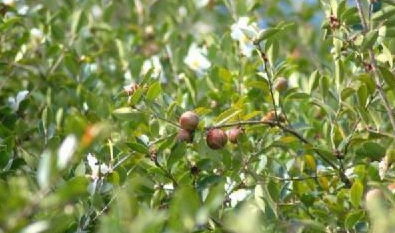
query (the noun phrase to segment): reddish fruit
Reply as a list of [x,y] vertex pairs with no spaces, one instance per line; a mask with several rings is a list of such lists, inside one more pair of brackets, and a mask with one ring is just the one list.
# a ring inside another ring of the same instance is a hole
[[189,130],[195,130],[197,127],[199,123],[199,116],[195,113],[191,111],[186,111],[188,112],[183,113],[180,118],[179,120],[179,124],[180,124],[182,129]]
[[191,134],[188,130],[182,129],[181,128],[178,132],[177,139],[178,142],[192,142],[192,138]]
[[286,78],[280,77],[276,79],[274,83],[274,89],[280,92],[285,91],[287,88],[288,90],[288,80]]
[[228,132],[229,141],[234,144],[236,144],[238,141],[239,134],[242,132],[242,129],[238,127],[237,127],[230,129]]
[[210,148],[215,150],[223,148],[227,143],[228,138],[225,132],[221,129],[213,128],[215,129],[210,129],[207,133],[207,135],[206,140],[207,144]]

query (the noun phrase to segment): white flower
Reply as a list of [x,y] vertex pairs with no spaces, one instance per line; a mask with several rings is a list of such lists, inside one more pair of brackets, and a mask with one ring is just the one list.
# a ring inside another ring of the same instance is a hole
[[236,183],[234,182],[236,181],[234,181],[228,177],[226,177],[226,182],[224,186],[226,192],[230,192],[232,190]]
[[64,140],[58,150],[58,158],[57,165],[58,163],[58,168],[62,169],[65,168],[69,161],[71,160],[72,156],[76,150],[77,148],[77,139],[75,135],[71,134],[70,133]]
[[144,61],[141,71],[142,76],[143,75],[147,74],[148,71],[152,69],[152,75],[157,78],[159,77],[159,78],[161,82],[165,82],[167,81],[165,76],[164,75],[162,64],[161,65],[159,56],[155,55],[151,57],[151,58]]
[[26,15],[29,10],[29,7],[26,5],[24,5],[20,7],[19,6],[18,10],[17,10],[19,15]]
[[13,111],[16,112],[19,108],[20,103],[25,99],[29,92],[30,91],[24,90],[23,91],[19,91],[16,97],[10,97],[8,98],[8,102]]
[[179,7],[178,12],[179,17],[182,18],[186,17],[187,15],[187,10],[184,6],[180,6],[182,7]]
[[382,181],[385,177],[385,175],[388,169],[388,163],[386,157],[385,157],[380,161],[379,166],[379,175]]
[[240,17],[238,21],[235,24],[231,25],[231,35],[232,39],[239,41],[239,43],[240,49],[242,54],[248,57],[250,57],[254,48],[253,40],[258,36],[258,32],[257,27],[255,24],[249,24],[249,17]]
[[231,206],[234,207],[236,206],[238,202],[240,202],[244,200],[251,194],[251,190],[245,189],[238,189],[230,194],[229,197],[231,202]]
[[32,28],[30,31],[30,33],[33,39],[39,41],[41,41],[43,39],[44,35],[42,31],[43,30],[41,30],[37,28]]
[[38,233],[47,231],[50,227],[50,223],[47,221],[37,221],[32,223],[20,231],[22,233]]
[[194,0],[195,4],[197,8],[202,8],[206,6],[209,2],[211,0]]
[[91,8],[91,13],[93,16],[93,17],[97,19],[101,17],[103,13],[102,9],[99,7],[101,6],[95,5]]
[[205,70],[209,69],[211,65],[210,61],[206,58],[207,52],[205,49],[199,48],[196,44],[192,44],[189,49],[188,53],[184,60],[184,63],[189,66],[192,70],[196,71],[198,74],[202,74]]
[[354,168],[349,168],[345,170],[345,175],[349,178],[354,178],[355,176],[354,172]]
[[192,28],[192,31],[197,33],[193,33],[196,35],[199,35],[201,37],[207,36],[207,34],[211,33],[213,30],[213,26],[209,24],[200,21],[196,23],[195,23]]
[[90,152],[87,157],[88,163],[92,171],[92,178],[97,178],[99,175],[99,171],[100,173],[101,174],[106,174],[110,172],[110,171],[109,167],[105,164],[100,164],[96,157],[94,157]]
[[174,186],[173,183],[167,183],[169,184],[164,184],[163,187],[163,189],[167,190],[172,191],[174,190]]
[[2,0],[2,3],[5,5],[10,6],[14,6],[16,1],[17,0]]
[[[234,187],[235,189],[236,182],[231,179],[228,177],[226,177],[226,182],[224,186],[226,192],[229,193],[229,197],[231,204],[232,208],[236,206],[238,202],[245,200],[245,199],[251,192],[251,190],[245,189],[238,189],[233,191]],[[245,176],[242,172],[240,175],[240,176],[243,180],[244,175]]]

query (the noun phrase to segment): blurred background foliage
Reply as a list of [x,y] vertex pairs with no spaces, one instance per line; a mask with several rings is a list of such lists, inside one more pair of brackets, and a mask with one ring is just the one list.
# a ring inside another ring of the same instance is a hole
[[[1,0],[0,9],[0,232],[319,232],[391,232],[395,224],[393,186],[394,173],[391,168],[394,152],[394,137],[388,115],[377,92],[368,53],[372,48],[377,59],[383,88],[393,110],[395,101],[395,79],[393,71],[395,4],[392,0],[363,1],[362,5],[370,26],[370,32],[364,35],[354,1],[323,0],[319,1],[271,0],[74,0],[57,1],[43,0]],[[206,146],[205,133],[207,127],[241,121],[259,120],[273,109],[273,98],[280,113],[287,116],[282,128],[263,124],[246,124],[237,144],[229,144],[222,150],[211,150]],[[178,117],[189,109],[200,115],[200,125],[194,133],[193,143],[176,142]],[[286,91],[273,93],[272,82],[279,77],[285,77],[290,85]],[[363,196],[373,187],[378,190],[369,214]],[[259,46],[265,56],[263,63],[253,41],[261,36]],[[247,24],[240,30],[243,16]]]

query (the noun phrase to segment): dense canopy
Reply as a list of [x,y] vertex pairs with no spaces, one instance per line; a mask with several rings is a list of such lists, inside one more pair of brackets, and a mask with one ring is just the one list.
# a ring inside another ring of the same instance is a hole
[[395,159],[395,80],[394,65],[395,43],[395,0],[82,0],[0,0],[0,232],[36,233],[41,232],[130,232],[139,233],[220,232],[245,233],[268,232],[374,232],[391,233],[395,227],[395,174],[392,164]]

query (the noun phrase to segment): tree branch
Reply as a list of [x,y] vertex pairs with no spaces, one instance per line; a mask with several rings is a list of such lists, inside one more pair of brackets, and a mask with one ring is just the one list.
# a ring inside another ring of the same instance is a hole
[[287,127],[283,125],[279,122],[269,121],[239,121],[241,122],[236,122],[227,124],[223,124],[209,127],[205,127],[206,130],[212,128],[226,128],[235,126],[248,125],[257,125],[261,124],[270,126],[271,127],[276,127],[280,128],[283,132],[288,133],[292,135],[298,139],[300,141],[307,145],[311,145],[313,147],[312,150],[325,162],[338,172],[339,175],[341,180],[347,187],[351,187],[351,183],[350,181],[345,174],[343,169],[340,168],[334,163],[325,157],[322,153],[322,152],[315,148],[314,147],[314,146],[310,141],[294,130]]
[[275,118],[278,122],[277,107],[275,101],[275,99],[273,89],[273,81],[274,81],[271,73],[269,73],[268,65],[268,61],[265,54],[263,52],[259,43],[255,43],[256,49],[259,54],[260,57],[264,66],[265,71],[267,75],[269,84],[269,89],[271,97],[273,107],[275,115]]
[[[367,48],[370,60],[370,64],[372,67],[372,69],[374,76],[376,87],[379,93],[384,106],[387,112],[390,122],[392,126],[393,134],[395,137],[395,118],[389,103],[388,98],[386,94],[380,81],[380,75],[377,63],[374,52],[372,48]],[[369,30],[362,7],[361,1],[359,0],[355,0],[362,26],[363,26],[363,34],[366,35]]]

